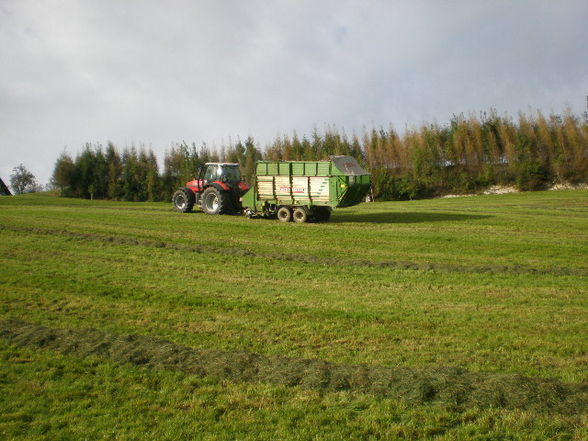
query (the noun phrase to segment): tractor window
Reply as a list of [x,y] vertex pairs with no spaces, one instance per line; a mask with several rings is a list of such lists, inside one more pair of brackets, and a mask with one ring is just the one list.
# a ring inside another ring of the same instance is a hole
[[229,182],[236,182],[240,181],[241,175],[240,177],[240,172],[239,167],[233,166],[226,166],[228,167],[224,167],[223,174],[224,179]]
[[219,179],[221,172],[221,167],[217,165],[211,165],[207,167],[204,177],[204,180],[209,181],[214,181]]

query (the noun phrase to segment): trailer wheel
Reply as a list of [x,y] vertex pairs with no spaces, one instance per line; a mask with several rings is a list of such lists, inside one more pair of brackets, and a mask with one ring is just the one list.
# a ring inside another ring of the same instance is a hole
[[293,214],[293,218],[295,222],[299,223],[303,223],[307,221],[308,217],[307,210],[302,207],[298,207],[294,209]]
[[192,211],[195,201],[195,197],[193,192],[188,188],[182,188],[177,191],[173,194],[172,201],[173,207],[175,211],[180,212],[187,213]]
[[325,222],[329,220],[331,216],[332,211],[330,207],[326,207],[320,206],[319,207],[315,207],[314,213],[314,217],[317,222]]
[[220,214],[227,213],[231,204],[230,198],[225,192],[221,191],[214,187],[209,187],[202,193],[201,204],[202,209],[206,214],[215,215]]
[[277,217],[280,221],[284,222],[288,222],[292,220],[292,213],[289,207],[283,206],[278,209],[277,213]]

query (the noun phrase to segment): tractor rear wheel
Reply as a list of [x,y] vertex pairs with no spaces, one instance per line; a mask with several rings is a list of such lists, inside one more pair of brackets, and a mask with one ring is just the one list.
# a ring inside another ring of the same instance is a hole
[[292,213],[289,207],[285,206],[283,206],[278,209],[277,213],[277,217],[280,221],[284,222],[288,222],[291,221],[292,217]]
[[214,187],[208,187],[203,193],[201,199],[201,206],[203,211],[207,214],[214,215],[226,213],[230,211],[231,201],[229,196],[225,191],[221,191]]
[[308,215],[306,209],[303,207],[298,207],[294,209],[293,214],[293,218],[295,222],[300,223],[304,223],[308,220]]
[[172,198],[172,202],[174,210],[180,212],[186,213],[192,211],[195,201],[195,197],[193,192],[188,188],[182,188],[175,192]]

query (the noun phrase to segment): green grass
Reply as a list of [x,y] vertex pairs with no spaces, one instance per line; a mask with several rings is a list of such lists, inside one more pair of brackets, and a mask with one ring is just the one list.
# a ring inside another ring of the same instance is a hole
[[[588,191],[554,191],[464,198],[366,204],[334,212],[331,223],[296,225],[270,220],[172,213],[169,204],[86,201],[36,195],[0,198],[0,320],[15,319],[59,329],[95,328],[115,335],[130,334],[162,338],[179,345],[205,350],[244,351],[271,357],[312,358],[338,364],[420,369],[459,367],[471,372],[506,374],[555,379],[566,384],[588,382]],[[588,437],[586,407],[567,414],[502,408],[455,408],[444,402],[416,403],[349,390],[329,391],[254,382],[240,382],[117,362],[110,357],[87,356],[16,345],[0,338],[0,438],[13,439],[369,439],[583,439]]]

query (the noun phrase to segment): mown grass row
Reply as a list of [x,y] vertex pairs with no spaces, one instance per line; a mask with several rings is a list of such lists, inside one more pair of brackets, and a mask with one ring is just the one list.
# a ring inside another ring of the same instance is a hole
[[465,440],[475,439],[568,440],[583,440],[586,436],[586,420],[575,416],[566,417],[519,410],[472,408],[461,413],[444,406],[408,404],[402,401],[353,392],[323,392],[295,387],[248,383],[218,382],[212,379],[170,370],[154,370],[132,365],[121,365],[94,357],[83,358],[59,353],[12,346],[0,339],[0,373],[2,377],[0,401],[0,432],[5,439],[50,440],[85,439],[131,440],[148,438],[162,440],[310,440],[375,439],[398,440],[406,439]]
[[588,407],[588,383],[569,384],[554,380],[502,374],[472,373],[460,368],[434,367],[423,369],[328,363],[322,360],[264,356],[244,351],[232,352],[207,349],[193,349],[150,337],[112,334],[90,329],[57,329],[15,320],[0,321],[0,337],[18,346],[48,349],[83,357],[96,356],[122,364],[129,364],[182,372],[212,379],[280,385],[328,392],[351,391],[398,399],[413,404],[440,402],[461,411],[470,408],[500,408],[530,410],[547,413],[575,415]]

